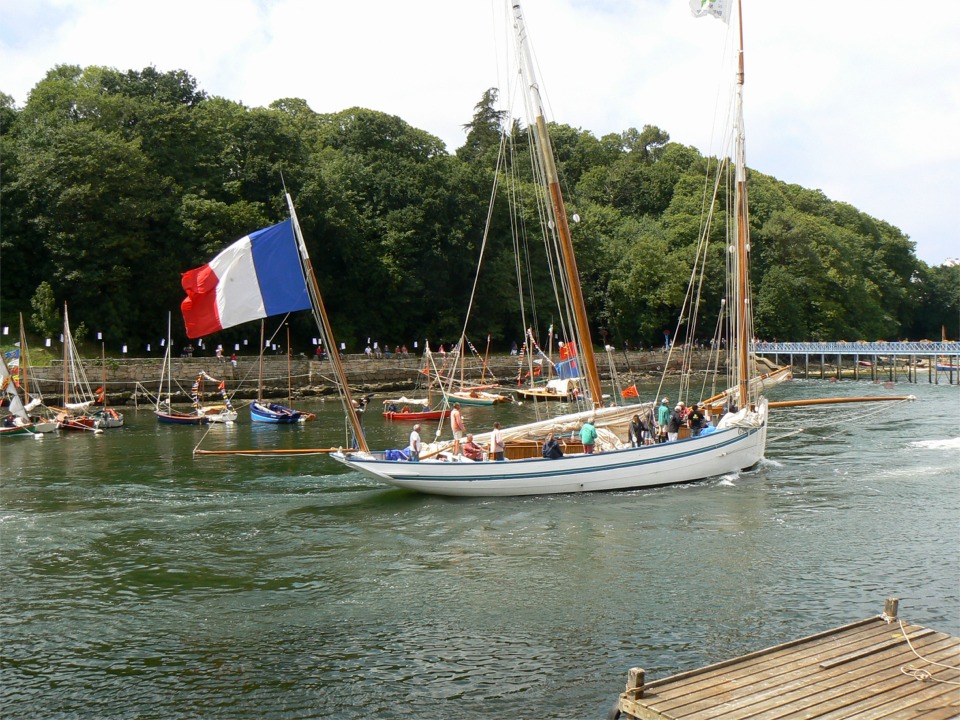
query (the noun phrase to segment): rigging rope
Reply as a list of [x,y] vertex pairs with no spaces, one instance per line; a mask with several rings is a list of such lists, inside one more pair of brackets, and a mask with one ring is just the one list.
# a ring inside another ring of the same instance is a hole
[[[889,404],[885,403],[877,410],[873,412],[858,416],[860,420],[869,418],[886,411],[893,406],[907,402],[913,401],[905,398],[904,400],[892,401]],[[787,438],[809,430],[809,428],[796,428],[786,434],[768,440],[768,442],[773,442]],[[828,428],[843,425],[849,427],[849,421],[845,418],[834,422],[818,424],[816,428]],[[842,434],[848,434],[846,430],[842,430],[818,439],[827,440]]]

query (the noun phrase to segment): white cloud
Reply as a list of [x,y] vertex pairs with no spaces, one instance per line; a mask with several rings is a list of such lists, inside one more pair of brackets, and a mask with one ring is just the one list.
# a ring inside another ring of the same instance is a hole
[[[0,89],[23,105],[31,88],[56,64],[104,65],[125,69],[187,70],[207,92],[257,107],[282,97],[302,97],[319,113],[360,106],[392,113],[442,139],[451,151],[464,142],[463,129],[485,89],[505,85],[503,0],[34,0],[0,0]],[[813,0],[796,3],[744,0],[747,154],[750,166],[785,181],[820,189],[900,228],[917,243],[917,256],[934,265],[958,253],[959,241],[952,214],[960,185],[960,42],[960,17],[949,0],[919,0],[908,5],[896,0]],[[675,140],[714,153],[720,145],[713,136],[727,108],[717,108],[721,52],[733,42],[720,21],[691,18],[686,0],[526,0],[524,8],[553,119],[601,135],[655,123]]]

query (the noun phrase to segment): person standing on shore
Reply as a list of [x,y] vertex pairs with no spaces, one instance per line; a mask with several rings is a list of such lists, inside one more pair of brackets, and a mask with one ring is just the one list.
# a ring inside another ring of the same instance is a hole
[[460,443],[465,431],[465,426],[462,415],[459,402],[455,402],[450,417],[454,440],[453,452],[454,456],[460,453]]

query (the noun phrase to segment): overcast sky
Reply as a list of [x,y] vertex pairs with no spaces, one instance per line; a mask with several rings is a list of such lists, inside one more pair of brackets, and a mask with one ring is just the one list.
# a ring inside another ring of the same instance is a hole
[[[442,139],[451,152],[464,143],[463,127],[486,88],[504,86],[502,0],[0,0],[0,88],[22,107],[32,87],[56,64],[99,65],[128,69],[187,70],[207,93],[259,107],[283,97],[301,97],[318,113],[358,106],[390,113]],[[957,3],[945,0],[744,0],[745,66],[745,113],[748,166],[784,181],[815,189],[897,226],[915,242],[918,258],[935,265],[960,254],[960,234],[952,213],[960,203],[960,20]],[[653,123],[669,133],[672,139],[715,155],[720,61],[731,40],[722,21],[691,16],[688,0],[525,0],[523,8],[553,120],[601,135]]]

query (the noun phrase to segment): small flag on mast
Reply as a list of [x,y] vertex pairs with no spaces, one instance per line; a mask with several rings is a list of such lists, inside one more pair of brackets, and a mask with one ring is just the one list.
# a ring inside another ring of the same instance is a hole
[[701,17],[712,16],[721,19],[724,23],[729,23],[730,8],[734,0],[690,0],[690,7],[692,12],[695,17]]
[[622,390],[622,397],[627,398],[639,397],[639,393],[635,384]]

